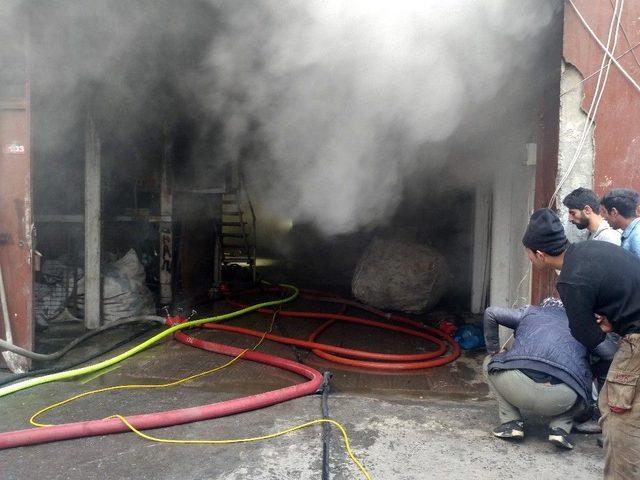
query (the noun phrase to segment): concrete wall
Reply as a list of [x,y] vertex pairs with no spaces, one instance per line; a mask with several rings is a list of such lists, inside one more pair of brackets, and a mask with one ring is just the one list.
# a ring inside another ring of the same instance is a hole
[[[588,131],[579,155],[575,157],[584,129],[587,123],[587,114],[582,109],[582,101],[584,94],[581,82],[583,78],[579,71],[571,65],[563,61],[561,77],[561,92],[568,92],[560,96],[560,109],[558,167],[558,179],[562,178],[571,167],[571,174],[559,190],[557,202],[561,219],[565,225],[565,230],[570,241],[574,242],[585,239],[588,233],[585,229],[581,231],[568,222],[568,209],[562,205],[562,199],[575,188],[582,187],[592,188],[593,184],[594,154],[593,125]],[[578,88],[570,89],[577,84]]]

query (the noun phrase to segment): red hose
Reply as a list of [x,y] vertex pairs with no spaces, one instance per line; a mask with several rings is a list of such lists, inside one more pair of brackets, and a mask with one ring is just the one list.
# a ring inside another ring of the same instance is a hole
[[[158,428],[216,418],[266,407],[292,399],[312,394],[320,388],[323,378],[321,372],[302,364],[275,356],[249,350],[245,352],[242,358],[273,366],[299,374],[307,378],[306,382],[267,392],[236,399],[205,405],[169,411],[143,414],[126,417],[133,426],[140,430]],[[94,420],[0,433],[0,449],[10,448],[62,440],[131,431],[118,418],[112,419]],[[182,332],[177,332],[174,336],[179,341],[213,352],[235,357],[241,353],[242,349],[197,339]]]
[[[311,290],[301,290],[302,297],[358,308],[383,318],[411,327],[410,328],[342,314],[279,310],[277,314],[281,317],[298,318],[311,318],[328,320],[311,333],[307,340],[297,339],[270,334],[266,334],[266,338],[278,342],[310,349],[317,356],[336,363],[355,367],[396,371],[430,368],[446,364],[456,359],[460,354],[460,347],[454,339],[439,330],[402,316],[387,313],[372,307],[339,297],[333,294]],[[415,354],[388,354],[345,348],[317,342],[317,337],[337,321],[366,325],[386,330],[393,331],[424,339],[436,345],[436,349],[430,352]],[[206,324],[202,326],[208,329],[228,331],[262,338],[264,332],[221,324]],[[235,294],[245,296],[265,292],[271,293],[280,291],[279,287],[271,287],[264,290],[254,289]],[[227,303],[243,309],[246,305],[228,296]],[[257,311],[266,315],[272,315],[274,310],[264,308]],[[446,342],[450,345],[451,352],[441,357],[447,350]]]
[[[311,333],[307,341],[267,334],[266,338],[279,342],[311,349],[317,356],[341,364],[359,367],[387,370],[410,370],[438,366],[452,361],[460,355],[460,347],[452,338],[438,330],[401,316],[387,314],[377,309],[321,292],[305,290],[303,295],[318,300],[340,304],[344,307],[352,306],[376,315],[411,327],[400,326],[346,315],[342,313],[325,313],[290,311],[278,311],[279,316],[299,318],[315,318],[328,320]],[[169,411],[143,414],[127,417],[128,421],[139,430],[158,428],[216,418],[262,408],[316,392],[322,384],[322,374],[311,367],[275,356],[249,350],[244,353],[243,358],[273,366],[299,374],[309,379],[303,383],[259,394],[212,404]],[[345,348],[316,342],[316,338],[336,321],[341,321],[376,327],[421,338],[436,344],[436,350],[418,354],[386,354]],[[130,430],[118,418],[78,422],[0,433],[0,449],[16,447],[69,439],[123,432]],[[195,338],[177,331],[174,335],[177,341],[213,352],[235,357],[244,351],[237,348]],[[253,336],[262,337],[265,333],[238,327],[216,324],[205,324],[204,328],[235,332]],[[272,315],[274,310],[260,309],[260,313]],[[445,342],[451,346],[451,352],[441,357],[447,350]],[[238,302],[228,299],[231,304],[241,306]],[[258,289],[242,294],[259,293]]]

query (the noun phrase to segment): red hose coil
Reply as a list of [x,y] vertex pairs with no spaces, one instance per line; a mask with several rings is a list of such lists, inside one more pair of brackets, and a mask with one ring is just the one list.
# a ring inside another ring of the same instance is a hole
[[[301,289],[301,297],[357,308],[406,326],[397,325],[336,313],[325,313],[279,310],[277,316],[293,318],[311,318],[328,320],[311,333],[307,340],[297,339],[267,333],[266,338],[278,342],[310,349],[317,356],[335,363],[355,367],[391,371],[415,370],[440,366],[459,358],[460,348],[453,338],[439,330],[402,316],[385,312],[329,293]],[[317,342],[316,338],[336,321],[360,324],[422,338],[436,344],[436,350],[417,354],[387,354],[346,348]],[[264,332],[233,326],[218,324],[206,324],[202,326],[208,329],[228,331],[262,338]],[[271,287],[263,290],[255,289],[239,292],[236,296],[245,296],[265,292],[280,292],[280,287]],[[228,296],[227,303],[243,309],[246,305]],[[259,309],[258,312],[268,316],[275,312],[271,309]],[[447,343],[450,347],[450,352],[442,356],[447,350]]]

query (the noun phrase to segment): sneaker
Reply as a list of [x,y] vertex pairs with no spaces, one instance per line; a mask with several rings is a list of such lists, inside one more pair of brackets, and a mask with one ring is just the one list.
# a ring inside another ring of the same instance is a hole
[[574,425],[574,430],[580,433],[592,434],[601,433],[601,427],[596,420],[591,419],[581,423]]
[[560,448],[570,450],[574,448],[574,447],[570,440],[569,435],[566,431],[560,428],[550,428],[549,433],[548,440],[555,445]]
[[519,420],[515,420],[503,424],[497,427],[493,431],[493,435],[500,438],[509,439],[520,440],[524,438],[524,426],[523,421]]

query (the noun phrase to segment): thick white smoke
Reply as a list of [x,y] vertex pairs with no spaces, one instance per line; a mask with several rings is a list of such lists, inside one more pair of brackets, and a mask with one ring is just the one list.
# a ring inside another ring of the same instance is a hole
[[[294,1],[272,0],[260,2],[216,2],[225,20],[224,32],[214,42],[209,61],[210,74],[216,78],[215,86],[202,76],[207,105],[226,117],[225,137],[229,155],[238,158],[247,136],[258,134],[264,139],[246,173],[262,188],[262,201],[298,221],[312,221],[328,235],[381,225],[392,215],[401,200],[404,181],[418,172],[425,172],[425,161],[436,166],[447,160],[444,156],[430,157],[425,146],[452,143],[462,126],[496,136],[486,110],[494,110],[492,104],[511,100],[500,97],[502,90],[530,65],[560,4],[552,1],[530,0],[354,0]],[[525,83],[516,99],[531,94]]]

